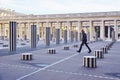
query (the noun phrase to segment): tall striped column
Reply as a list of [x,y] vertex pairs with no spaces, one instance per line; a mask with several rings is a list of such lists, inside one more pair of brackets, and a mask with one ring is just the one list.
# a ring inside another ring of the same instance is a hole
[[45,38],[46,42],[46,46],[49,46],[50,44],[50,27],[46,27],[46,36],[45,34],[46,40]]
[[31,25],[31,48],[36,48],[36,25]]
[[64,43],[67,43],[67,30],[64,30]]
[[10,23],[9,21],[9,51],[16,51],[16,22],[11,21]]
[[56,29],[56,44],[59,44],[60,42],[60,29]]

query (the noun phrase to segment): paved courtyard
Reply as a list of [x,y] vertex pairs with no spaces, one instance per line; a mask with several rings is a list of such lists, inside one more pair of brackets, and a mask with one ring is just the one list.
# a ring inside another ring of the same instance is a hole
[[[50,46],[56,49],[56,54],[49,54],[47,53],[48,48],[46,47],[39,49],[39,48],[32,50],[27,49],[26,52],[29,52],[33,54],[33,60],[29,61],[25,61],[21,60],[21,55],[22,51],[21,51],[20,52],[18,48],[19,54],[7,55],[7,52],[6,55],[1,55],[0,58],[0,80],[120,80],[120,42],[115,42],[108,52],[109,53],[104,54],[104,58],[102,59],[97,59],[97,67],[95,68],[87,68],[83,67],[83,56],[93,56],[95,50],[98,50],[110,42],[105,41],[107,42],[97,41],[99,42],[91,43],[88,45],[92,48],[92,53],[88,54],[88,49],[84,46],[81,53],[78,53],[75,51],[79,49],[72,46],[75,44],[68,44],[68,45],[70,48],[70,50],[64,50],[63,48],[64,44],[57,46]],[[8,52],[7,51],[6,49],[1,49],[0,52],[0,54],[4,54],[4,51]],[[74,43],[79,45],[81,43]],[[22,48],[20,49],[21,50],[22,50]]]

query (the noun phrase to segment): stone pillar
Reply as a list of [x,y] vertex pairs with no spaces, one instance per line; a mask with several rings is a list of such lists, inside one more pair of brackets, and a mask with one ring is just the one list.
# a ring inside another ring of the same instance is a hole
[[110,26],[108,26],[108,39],[110,39]]
[[0,39],[3,39],[1,38],[2,36],[2,23],[0,23]]
[[105,21],[103,19],[101,23],[102,24],[100,28],[100,38],[103,40],[105,40],[105,27],[104,29],[105,25]]
[[46,33],[45,38],[46,36],[45,43],[46,41],[46,46],[50,46],[50,27],[46,27]]
[[40,25],[38,21],[37,26],[37,41],[39,41],[40,35]]
[[64,43],[67,43],[67,30],[64,30]]
[[118,21],[114,20],[114,26],[115,36],[115,40],[119,39],[118,38],[118,27],[117,22]]
[[19,31],[19,40],[22,39],[22,28],[21,23],[18,23]]
[[2,28],[1,32],[2,30],[1,34],[2,36],[1,37],[3,41],[5,37],[5,23],[2,23],[1,30]]
[[24,24],[24,40],[27,40],[27,33],[26,35],[27,31],[27,27],[25,22]]
[[68,21],[67,22],[67,39],[70,40],[70,29],[72,26],[72,22]]
[[59,26],[60,28],[60,41],[62,38],[62,22],[61,21]]
[[56,30],[56,44],[59,44],[60,42],[60,29],[58,27]]
[[80,29],[79,38],[80,42],[82,38],[82,32],[81,34],[82,26],[82,21],[80,21]]
[[76,30],[75,35],[75,41],[78,42],[78,32]]
[[31,30],[31,26],[29,21],[28,23],[27,30],[26,29],[27,33],[27,39],[29,39],[30,41],[31,35],[30,34]]
[[73,39],[74,35],[74,34],[72,30],[70,32],[70,37],[71,35],[70,39],[71,43],[74,41],[74,37]]
[[80,33],[82,29],[82,22],[80,21],[78,21],[78,41],[81,41],[81,34]]
[[112,41],[115,41],[115,31],[113,29],[112,34]]
[[41,35],[42,41],[44,38],[44,29],[43,24],[45,23],[41,23]]
[[90,41],[93,41],[93,29],[92,31],[93,26],[93,22],[91,20],[90,23],[90,33],[89,31],[90,35]]
[[[55,38],[56,33],[55,35],[54,33],[53,26],[52,25],[53,23],[51,21],[50,26],[50,40],[56,39]],[[57,25],[58,27],[58,24]]]
[[31,25],[31,48],[36,48],[36,25]]
[[9,51],[16,51],[16,24],[17,26],[16,22],[11,21],[9,24]]

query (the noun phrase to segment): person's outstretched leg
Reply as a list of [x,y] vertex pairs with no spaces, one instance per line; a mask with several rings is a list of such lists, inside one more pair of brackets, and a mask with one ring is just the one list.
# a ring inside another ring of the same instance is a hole
[[76,52],[81,52],[82,47],[84,44],[84,42],[82,42],[78,51]]
[[86,47],[90,50],[89,51],[88,53],[92,52],[91,51],[90,47],[86,44],[88,43],[85,43]]

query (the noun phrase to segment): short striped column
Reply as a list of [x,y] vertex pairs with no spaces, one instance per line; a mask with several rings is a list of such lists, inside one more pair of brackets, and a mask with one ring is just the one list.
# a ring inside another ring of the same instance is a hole
[[108,48],[104,47],[100,49],[103,50],[103,53],[107,53],[107,49]]
[[109,44],[108,44],[104,47],[106,47],[108,51],[110,48]]
[[64,46],[64,50],[69,50],[69,46]]
[[22,60],[32,60],[32,53],[22,53],[21,61]]
[[102,50],[95,50],[95,57],[100,59],[103,58],[104,58],[104,54]]
[[48,48],[48,53],[51,54],[56,54],[56,50],[54,48],[50,48],[49,50]]
[[3,44],[3,47],[8,47],[8,45],[7,44]]
[[91,68],[96,68],[97,67],[97,63],[96,58],[95,56],[84,56],[83,59],[83,63],[84,67]]
[[16,22],[11,21],[9,24],[9,51],[16,51]]
[[74,44],[73,47],[76,48],[79,46],[76,44]]

